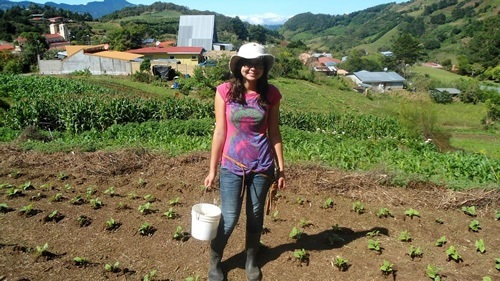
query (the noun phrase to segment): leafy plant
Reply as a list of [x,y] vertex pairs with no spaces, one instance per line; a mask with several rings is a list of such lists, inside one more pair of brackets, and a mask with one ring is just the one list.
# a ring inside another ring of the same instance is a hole
[[85,199],[80,195],[78,195],[70,199],[70,203],[74,205],[81,205],[85,203]]
[[279,219],[279,212],[277,209],[276,212],[275,210],[271,216],[271,218],[273,222],[277,222]]
[[120,227],[121,224],[113,219],[114,218],[110,218],[110,219],[106,221],[105,229],[111,231],[111,230],[115,230]]
[[412,239],[410,233],[407,231],[402,231],[399,236],[399,240],[403,242],[410,242]]
[[19,189],[15,187],[12,187],[7,190],[6,195],[8,197],[19,197],[24,195],[21,189]]
[[446,236],[443,236],[441,237],[437,240],[435,244],[437,247],[441,247],[445,244],[447,243],[447,239]]
[[412,260],[417,257],[421,258],[423,255],[423,254],[420,247],[415,247],[412,245],[411,245],[408,253]]
[[475,219],[476,220],[471,221],[471,223],[469,225],[469,230],[473,231],[474,232],[478,232],[481,228],[479,221]]
[[334,245],[338,243],[336,242],[343,242],[346,240],[339,235],[335,233],[331,233],[331,234],[327,236],[327,240],[329,245]]
[[103,205],[102,200],[101,202],[99,198],[95,198],[90,200],[90,204],[93,209],[98,209],[102,207]]
[[302,218],[301,219],[299,223],[299,226],[303,228],[308,227],[313,225],[312,222],[307,220],[308,219]]
[[25,191],[30,190],[31,190],[35,189],[33,185],[32,185],[30,181],[26,182],[25,183],[20,185],[19,188]]
[[435,281],[441,281],[441,275],[438,273],[442,270],[441,269],[437,267],[430,264],[429,265],[428,263],[426,272],[428,277]]
[[336,257],[335,258],[333,262],[332,262],[334,266],[338,268],[339,271],[347,271],[350,266],[350,265],[348,260],[343,258],[339,256],[338,256]]
[[157,270],[151,270],[150,272],[145,275],[142,279],[142,281],[153,281],[156,274]]
[[144,178],[139,178],[137,182],[137,183],[139,187],[143,187],[147,184],[146,180],[142,179]]
[[140,235],[145,236],[149,236],[154,234],[155,230],[155,228],[150,224],[146,222],[140,226],[138,230],[140,234]]
[[115,187],[113,186],[111,186],[105,190],[104,193],[105,194],[107,194],[111,196],[112,197],[116,195]]
[[177,217],[177,213],[174,211],[173,207],[170,207],[169,210],[164,213],[165,216],[169,219],[175,219]]
[[180,204],[180,197],[176,197],[174,198],[170,200],[169,200],[168,204],[172,206],[176,206]]
[[333,200],[330,196],[329,198],[327,198],[324,202],[322,206],[323,209],[332,208],[333,208]]
[[138,197],[138,195],[134,192],[132,192],[128,194],[127,197],[132,200],[137,199]]
[[73,260],[74,264],[77,266],[86,266],[89,262],[86,258],[82,257],[75,257]]
[[5,203],[0,203],[0,212],[2,213],[6,213],[12,210],[12,208],[11,208]]
[[156,201],[156,199],[152,194],[148,194],[144,196],[144,198],[147,202],[151,202],[151,203]]
[[27,217],[35,215],[37,213],[36,209],[35,209],[33,204],[29,204],[29,205],[22,206],[19,210],[20,213]]
[[495,261],[495,265],[496,269],[500,271],[500,258],[496,258]]
[[298,196],[296,202],[298,203],[296,204],[302,205],[304,201],[303,200],[301,196]]
[[38,256],[46,256],[48,253],[48,247],[49,247],[48,243],[46,243],[42,246],[38,246],[37,244],[36,249],[36,250],[35,254]]
[[476,250],[480,252],[481,253],[485,253],[486,251],[486,249],[483,239],[478,239],[480,240],[476,240],[475,243]]
[[469,206],[471,207],[465,206],[463,206],[462,209],[463,212],[468,215],[474,217],[476,216],[476,207],[474,206]]
[[80,215],[77,219],[77,221],[80,227],[85,227],[89,225],[90,225],[92,220],[88,217],[84,215]]
[[367,232],[366,236],[371,237],[379,236],[380,235],[380,231],[378,230],[372,230],[374,231]]
[[120,263],[118,262],[113,263],[115,264],[105,264],[105,269],[106,271],[115,273],[120,272]]
[[492,277],[486,276],[484,277],[483,277],[482,281],[494,281],[490,278]]
[[199,275],[194,276],[196,277],[190,277],[192,276],[185,278],[185,281],[199,281],[201,280]]
[[388,208],[380,208],[376,215],[376,216],[380,218],[385,217],[385,218],[390,217],[392,217],[393,216]]
[[363,203],[359,201],[355,201],[352,205],[352,210],[357,213],[359,214],[363,214],[365,211],[365,207]]
[[181,226],[177,226],[173,236],[173,239],[177,240],[186,241],[188,238],[188,236],[186,232],[184,232],[182,227]]
[[309,259],[309,253],[304,249],[298,249],[293,251],[295,252],[293,253],[294,257],[302,263],[308,263]]
[[443,219],[439,218],[437,218],[436,217],[435,222],[439,224],[444,224],[444,223]]
[[44,218],[45,223],[46,222],[53,221],[58,222],[64,218],[64,215],[59,212],[56,210],[55,210],[52,212]]
[[86,198],[89,199],[95,194],[97,193],[97,192],[94,187],[90,186],[88,188],[87,186],[86,193]]
[[48,201],[55,202],[60,202],[63,198],[63,194],[61,193],[57,193],[48,199],[50,200]]
[[461,254],[460,256],[456,249],[453,245],[449,245],[451,246],[446,250],[447,257],[448,255],[448,260],[453,260],[457,262],[458,262],[462,261]]
[[394,270],[393,268],[393,264],[392,264],[386,260],[383,260],[383,263],[380,269],[384,275],[388,275],[393,274]]
[[60,180],[64,180],[68,179],[69,176],[65,173],[63,172],[59,172],[58,177],[56,177]]
[[495,220],[500,220],[500,210],[496,210],[495,213]]
[[300,229],[296,227],[293,227],[293,228],[290,233],[289,236],[290,238],[295,239],[300,239],[303,233],[304,232]]
[[410,217],[412,220],[414,216],[419,217],[420,217],[420,213],[416,210],[412,208],[409,209],[404,212],[406,216]]
[[118,204],[117,209],[120,210],[130,209],[129,205],[127,203],[123,202],[120,201]]
[[381,244],[380,246],[380,241],[376,240],[374,240],[370,239],[368,242],[368,249],[373,250],[379,253],[381,253],[382,249]]
[[153,212],[152,208],[151,210],[152,203],[148,202],[146,202],[146,203],[139,206],[138,209],[142,214],[149,214]]

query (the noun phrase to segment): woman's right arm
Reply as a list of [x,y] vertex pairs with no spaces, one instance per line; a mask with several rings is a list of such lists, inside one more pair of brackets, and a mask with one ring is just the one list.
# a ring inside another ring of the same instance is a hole
[[215,109],[215,116],[216,122],[213,137],[211,150],[210,167],[209,173],[206,178],[204,182],[205,186],[209,189],[211,188],[217,174],[218,165],[219,165],[226,136],[226,131],[225,102],[219,92],[216,92],[214,105]]

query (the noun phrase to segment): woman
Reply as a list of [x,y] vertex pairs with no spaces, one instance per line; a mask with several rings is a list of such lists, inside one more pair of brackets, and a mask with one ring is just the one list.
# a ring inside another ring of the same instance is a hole
[[278,189],[285,189],[285,182],[284,165],[281,134],[279,127],[279,109],[281,94],[277,88],[268,83],[268,73],[274,63],[274,57],[266,52],[262,45],[255,43],[249,43],[240,47],[238,53],[230,58],[231,80],[218,86],[215,98],[215,110],[216,122],[211,151],[210,170],[204,182],[206,188],[211,188],[217,175],[217,171],[220,161],[220,193],[222,214],[216,238],[211,243],[209,281],[224,280],[224,275],[220,265],[225,246],[238,221],[244,197],[246,197],[246,259],[245,268],[247,279],[252,281],[261,280],[262,276],[260,269],[257,264],[256,256],[260,243],[261,233],[263,229],[264,207],[269,188],[275,178],[275,164],[279,168]]

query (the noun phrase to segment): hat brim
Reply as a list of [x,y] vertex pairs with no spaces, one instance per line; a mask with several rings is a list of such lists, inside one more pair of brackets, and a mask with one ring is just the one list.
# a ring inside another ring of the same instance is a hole
[[273,67],[274,63],[274,56],[269,54],[262,54],[264,55],[259,54],[258,56],[252,57],[242,57],[238,55],[233,55],[230,60],[229,67],[231,72],[234,73],[236,70],[237,65],[240,59],[251,59],[262,58],[265,64],[268,71]]

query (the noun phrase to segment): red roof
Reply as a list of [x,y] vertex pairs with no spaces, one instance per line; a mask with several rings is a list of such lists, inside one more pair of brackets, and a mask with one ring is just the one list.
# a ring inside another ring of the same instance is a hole
[[15,49],[13,45],[11,44],[4,44],[0,45],[0,51],[10,50],[14,50]]
[[340,60],[335,58],[327,57],[319,57],[318,60],[319,62],[324,64],[330,62],[336,63],[340,63],[342,61]]
[[131,50],[126,51],[130,53],[141,54],[200,54],[204,51],[203,47],[163,47],[159,46],[161,47],[148,47],[137,49]]

